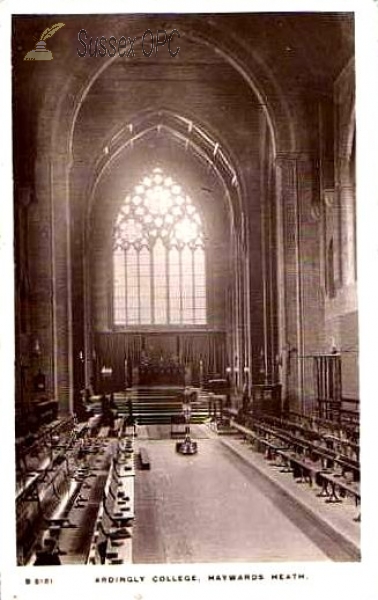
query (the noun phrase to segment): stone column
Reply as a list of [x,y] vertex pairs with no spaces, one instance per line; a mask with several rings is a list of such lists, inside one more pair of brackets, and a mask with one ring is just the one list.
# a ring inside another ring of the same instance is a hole
[[71,166],[66,154],[55,154],[51,172],[51,194],[53,235],[52,239],[53,253],[53,302],[54,324],[55,383],[57,396],[59,400],[59,408],[62,413],[67,413],[73,411],[73,355],[72,332],[72,290],[70,224],[69,187],[69,174]]
[[313,206],[318,195],[314,159],[309,154],[290,154],[279,157],[276,164],[278,202],[280,206],[278,222],[281,238],[281,248],[278,246],[278,285],[284,288],[279,290],[280,322],[283,333],[282,346],[284,361],[284,386],[285,394],[291,410],[303,412],[312,410],[314,401],[314,389],[312,365],[312,356],[318,352],[322,343],[324,324],[324,293],[321,287],[320,257],[321,241],[320,220],[314,216]]
[[286,155],[281,157],[276,161],[277,175],[277,185],[281,209],[282,253],[278,251],[278,268],[282,275],[282,283],[284,288],[281,292],[281,305],[280,309],[283,313],[283,319],[285,327],[285,338],[282,342],[285,355],[285,371],[284,375],[286,399],[291,410],[302,411],[303,387],[303,382],[299,358],[302,345],[301,316],[301,293],[299,247],[298,180],[297,155]]
[[48,158],[49,152],[40,152],[41,160],[37,159],[35,169],[37,202],[33,225],[35,230],[33,234],[34,244],[31,257],[31,262],[35,284],[35,294],[33,301],[37,321],[36,325],[40,339],[41,356],[42,366],[46,369],[48,393],[58,400],[60,414],[66,414],[72,411],[73,405],[72,338],[71,287],[70,242],[70,223],[68,189],[68,174],[70,165],[66,154],[55,154],[52,160]]
[[46,160],[36,160],[35,167],[35,201],[30,204],[28,216],[29,250],[30,297],[31,311],[30,330],[32,345],[32,352],[31,377],[35,376],[39,369],[45,374],[45,393],[47,397],[58,399],[55,383],[56,375],[54,352],[55,334],[53,324],[54,317],[53,306],[53,248],[51,222],[51,206],[50,187],[51,165],[47,158]]
[[356,244],[355,234],[356,228],[355,217],[356,219],[355,204],[355,189],[349,180],[349,170],[346,164],[346,168],[342,169],[340,175],[341,182],[337,184],[337,189],[336,187],[338,206],[340,207],[341,235],[341,277],[343,286],[350,286],[354,284],[357,279],[355,254]]

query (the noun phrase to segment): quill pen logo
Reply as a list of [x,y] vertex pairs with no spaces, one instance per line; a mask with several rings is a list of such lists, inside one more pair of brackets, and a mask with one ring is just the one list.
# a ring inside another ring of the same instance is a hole
[[34,49],[30,51],[25,55],[24,60],[32,61],[39,60],[53,60],[53,53],[46,48],[46,40],[56,33],[59,29],[65,25],[64,23],[59,23],[45,29],[42,34]]

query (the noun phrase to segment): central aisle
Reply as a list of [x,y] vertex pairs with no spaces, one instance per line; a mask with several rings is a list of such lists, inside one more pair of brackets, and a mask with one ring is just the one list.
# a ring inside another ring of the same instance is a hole
[[168,439],[138,441],[147,448],[151,458],[151,471],[137,471],[135,494],[136,515],[133,545],[133,563],[249,562],[270,561],[320,561],[329,560],[332,554],[326,543],[319,542],[316,528],[310,518],[307,524],[299,506],[237,457],[216,438],[198,439],[199,453],[193,456],[183,456],[175,452],[175,441]]

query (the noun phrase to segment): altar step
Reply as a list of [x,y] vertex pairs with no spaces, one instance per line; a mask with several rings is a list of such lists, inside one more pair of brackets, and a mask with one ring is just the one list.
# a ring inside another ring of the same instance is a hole
[[[133,415],[139,425],[159,424],[170,424],[172,420],[182,415],[182,387],[159,387],[141,387],[129,389],[127,392],[114,393],[114,399],[119,415],[129,416],[129,410],[128,404],[131,399],[133,411]],[[197,424],[202,423],[209,417],[207,395],[201,394],[197,402],[192,404],[192,415],[191,422]],[[95,414],[101,412],[101,405],[99,403],[93,406]]]
[[[128,414],[128,409],[127,402],[131,398],[133,409],[133,414],[138,424],[170,424],[173,418],[179,418],[182,414],[182,398],[180,394],[182,390],[171,391],[167,394],[162,392],[154,393],[154,390],[142,391],[138,389],[138,393],[128,394],[127,398],[123,397],[123,401],[120,397],[116,400],[117,408],[121,414]],[[201,401],[192,405],[192,414],[191,423],[201,423],[208,418],[208,405],[206,401]]]

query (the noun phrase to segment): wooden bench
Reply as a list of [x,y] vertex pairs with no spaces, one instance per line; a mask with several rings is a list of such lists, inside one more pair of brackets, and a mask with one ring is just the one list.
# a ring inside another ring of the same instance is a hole
[[263,426],[258,425],[257,427],[259,434],[246,427],[238,424],[233,420],[230,421],[230,426],[236,429],[243,434],[245,440],[250,442],[259,452],[262,448],[265,452],[265,457],[269,460],[274,460],[278,452],[279,451],[288,449],[288,445],[286,442],[277,440],[273,434]]
[[231,419],[230,424],[230,426],[238,431],[243,434],[243,438],[245,442],[248,441],[253,445],[259,442],[261,438],[257,433],[246,427],[236,422],[235,420]]
[[132,447],[129,440],[116,441],[116,447],[104,489],[102,500],[98,511],[87,560],[87,564],[123,564],[132,562],[132,525],[134,517],[134,457]]
[[258,445],[263,448],[265,453],[265,457],[268,461],[272,461],[271,464],[273,465],[280,466],[275,461],[278,455],[279,451],[284,451],[289,449],[288,444],[281,441],[272,437],[266,437],[260,436],[258,439]]
[[19,487],[16,493],[16,502],[22,500],[35,500],[39,501],[38,490],[37,484],[40,478],[40,473],[33,473],[28,474],[24,485]]
[[130,477],[135,475],[134,460],[134,452],[132,442],[130,439],[126,439],[119,442],[117,442],[117,446],[113,458],[113,467],[118,478],[125,478]]
[[[339,492],[346,493],[354,497],[356,508],[360,503],[360,486],[358,482],[346,480],[344,476],[339,474],[322,472],[318,475],[322,484],[322,489],[318,496],[319,497],[324,497],[326,503],[340,503],[343,501]],[[353,520],[360,523],[361,517],[360,512]],[[331,493],[329,490],[329,485],[331,488]]]
[[79,496],[82,485],[82,481],[77,481],[72,479],[69,484],[68,488],[62,497],[58,506],[51,517],[47,519],[49,526],[49,530],[51,535],[59,536],[60,532],[62,528],[70,528],[75,527],[70,519],[70,511]]
[[[298,454],[303,454],[307,452],[310,452],[322,460],[326,467],[331,466],[335,463],[340,465],[344,469],[352,470],[354,473],[359,474],[359,462],[339,453],[332,449],[301,436],[288,433],[281,428],[277,428],[257,423],[256,428],[266,432],[280,439],[290,447]],[[325,445],[326,441],[321,435],[319,439],[323,439]]]
[[111,517],[117,520],[128,518],[126,519],[134,518],[134,477],[118,478],[115,469],[113,471],[108,490],[108,494],[105,500],[106,508],[110,503]]
[[[230,424],[238,431],[243,434],[244,439],[250,441],[259,449],[263,447],[267,458],[273,466],[281,467],[281,472],[291,472],[298,483],[307,483],[311,486],[315,483],[321,488],[320,497],[325,497],[327,503],[333,503],[342,502],[341,495],[350,494],[355,498],[356,506],[360,503],[360,489],[359,485],[360,467],[358,460],[358,444],[348,439],[343,439],[341,434],[337,435],[329,432],[329,428],[324,432],[314,430],[297,424],[273,417],[268,416],[261,418],[255,418],[248,424],[250,428],[240,424],[233,419]],[[345,473],[350,473],[351,481],[344,477]],[[357,455],[350,455],[351,448]],[[355,520],[360,521],[360,514]]]
[[108,511],[106,503],[102,502],[98,512],[95,530],[93,535],[87,560],[87,564],[120,564],[132,562],[132,524],[130,520],[125,520],[123,524],[113,519]]
[[141,469],[144,470],[149,470],[150,468],[150,460],[149,455],[145,447],[141,447],[140,450],[140,459]]
[[126,527],[106,529],[106,518],[100,524],[100,530],[106,539],[104,545],[103,564],[126,564],[132,562],[132,532],[131,527]]
[[[357,506],[360,501],[360,488],[358,483],[346,480],[342,475],[331,472],[320,471],[319,476],[322,483],[322,489],[318,496],[326,498],[326,502],[332,503],[335,502],[342,502],[340,495],[340,491],[346,492],[353,496]],[[329,491],[329,487],[331,487],[331,492]]]
[[281,472],[291,472],[297,483],[308,483],[312,487],[315,482],[316,482],[318,473],[321,471],[321,466],[318,462],[314,461],[307,457],[299,455],[294,452],[286,452],[280,451],[284,461],[286,464],[286,468]]

